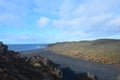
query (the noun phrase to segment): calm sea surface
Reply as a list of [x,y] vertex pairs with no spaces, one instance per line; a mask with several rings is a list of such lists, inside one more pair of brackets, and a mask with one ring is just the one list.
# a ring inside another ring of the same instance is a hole
[[8,48],[9,50],[20,51],[26,51],[30,50],[41,49],[47,47],[47,44],[8,44]]

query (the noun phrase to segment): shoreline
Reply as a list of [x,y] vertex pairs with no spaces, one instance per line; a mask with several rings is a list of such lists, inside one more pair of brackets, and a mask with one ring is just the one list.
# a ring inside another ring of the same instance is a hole
[[75,56],[71,55],[57,54],[60,55],[67,56],[75,59],[82,60],[90,62],[92,62],[100,64],[113,65],[120,66],[120,64],[118,63],[107,63],[99,61],[94,61],[91,59],[87,59]]
[[[120,64],[116,63],[112,64],[113,63],[106,63],[98,61],[98,62],[91,60],[87,59],[89,60],[85,59],[72,55],[60,54],[52,52],[53,53],[59,55],[61,55],[69,57],[74,59],[81,60],[89,62],[101,64],[106,65],[111,65],[120,66]],[[41,51],[39,52],[44,51],[48,51],[50,50],[39,49],[34,49],[32,50],[19,51],[16,51],[20,53],[28,52]],[[50,51],[50,52],[51,52],[52,51]]]
[[63,69],[64,73],[63,72],[63,76],[68,76],[63,80],[70,80],[67,78],[69,78],[68,75],[70,76],[70,74],[73,78],[70,79],[71,80],[75,77],[74,76],[74,74],[82,72],[89,72],[94,74],[97,75],[99,80],[114,80],[116,79],[116,75],[119,75],[120,73],[120,67],[119,65],[105,64],[93,62],[82,60],[69,57],[69,56],[57,54],[49,51],[46,51],[42,49],[37,49],[37,50],[21,51],[20,53],[24,55],[30,57],[28,56],[38,55],[42,56],[51,60],[55,63],[59,65],[59,68]]

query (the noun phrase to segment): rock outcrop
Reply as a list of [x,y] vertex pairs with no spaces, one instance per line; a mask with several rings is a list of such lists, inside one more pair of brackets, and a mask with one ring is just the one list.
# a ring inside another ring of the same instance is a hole
[[3,44],[4,43],[0,42],[0,54],[5,54],[7,52],[8,46]]
[[83,72],[83,73],[78,74],[77,77],[78,80],[99,80],[96,78],[98,77],[92,74]]
[[119,80],[120,80],[120,74],[118,74],[117,76],[116,74],[116,79]]
[[53,62],[43,57],[39,56],[34,56],[30,58],[28,58],[16,52],[12,51],[8,51],[7,48],[8,48],[6,44],[5,46],[1,41],[0,44],[0,80],[61,80],[62,78],[62,73],[60,69],[59,71],[59,69],[55,67]]

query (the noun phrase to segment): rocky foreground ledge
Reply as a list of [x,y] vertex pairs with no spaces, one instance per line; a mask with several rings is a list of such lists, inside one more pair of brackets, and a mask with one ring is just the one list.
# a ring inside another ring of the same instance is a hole
[[[17,52],[12,51],[8,50],[8,46],[3,44],[4,43],[0,42],[0,80],[62,80],[62,71],[56,67],[54,63],[52,61],[40,56],[33,56],[29,58],[26,57],[22,55]],[[97,77],[88,73],[79,73],[81,74],[77,74],[76,80],[98,80]]]

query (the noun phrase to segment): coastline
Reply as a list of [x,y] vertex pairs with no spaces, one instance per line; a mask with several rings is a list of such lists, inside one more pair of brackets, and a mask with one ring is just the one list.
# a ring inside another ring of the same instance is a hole
[[[99,80],[116,80],[116,75],[119,75],[120,73],[120,66],[118,65],[103,64],[99,63],[92,62],[78,59],[72,58],[68,56],[58,54],[48,51],[46,51],[42,49],[37,49],[37,50],[21,51],[20,53],[24,55],[29,57],[35,55],[39,55],[47,58],[51,60],[55,63],[59,65],[56,65],[63,70],[63,76],[66,76],[62,79],[67,80],[72,80],[76,77],[73,76],[77,73],[84,72],[89,72],[94,74],[97,75]],[[72,75],[71,76],[71,77],[68,76]]]

